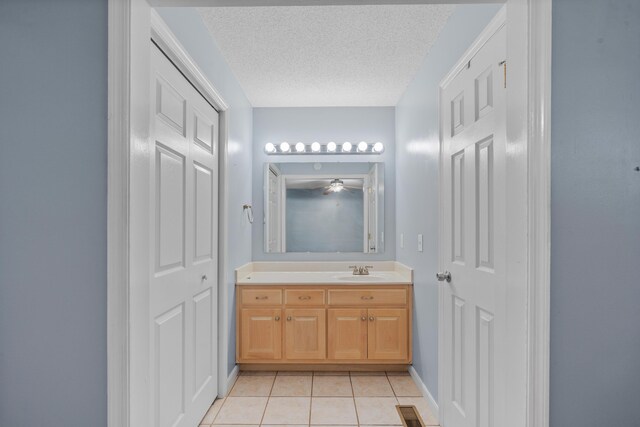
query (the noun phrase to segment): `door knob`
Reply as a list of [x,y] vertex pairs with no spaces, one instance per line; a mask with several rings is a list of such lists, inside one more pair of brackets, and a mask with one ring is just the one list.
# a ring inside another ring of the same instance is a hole
[[451,273],[448,271],[443,271],[445,272],[440,272],[436,274],[437,280],[441,282],[444,281],[448,282],[449,284],[451,281]]
[[202,281],[204,281],[208,280],[208,278],[206,274],[202,276]]

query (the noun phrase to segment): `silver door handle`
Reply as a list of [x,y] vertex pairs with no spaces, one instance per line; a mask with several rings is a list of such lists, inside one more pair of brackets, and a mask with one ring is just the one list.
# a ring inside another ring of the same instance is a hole
[[440,272],[436,274],[437,280],[441,282],[444,281],[450,283],[452,278],[451,275],[452,274],[448,271],[443,271],[445,272]]

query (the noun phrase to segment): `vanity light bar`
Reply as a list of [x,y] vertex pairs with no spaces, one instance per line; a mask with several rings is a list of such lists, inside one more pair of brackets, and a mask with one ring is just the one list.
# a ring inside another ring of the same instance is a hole
[[357,143],[345,142],[339,144],[332,141],[325,143],[314,142],[307,144],[300,142],[293,144],[284,141],[279,143],[266,143],[264,149],[266,154],[271,155],[296,155],[336,154],[381,154],[385,148],[382,142],[376,142],[372,144],[362,141]]

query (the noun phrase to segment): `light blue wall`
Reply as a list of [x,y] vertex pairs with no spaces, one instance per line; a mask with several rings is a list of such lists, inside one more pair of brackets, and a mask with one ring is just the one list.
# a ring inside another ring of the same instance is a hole
[[343,191],[324,194],[325,188],[314,189],[286,189],[286,247],[289,252],[357,252],[363,250],[364,234],[364,198],[362,188],[358,191]]
[[[106,256],[107,2],[103,0],[3,0],[0,4],[0,197],[0,426],[106,426]],[[636,119],[640,106],[640,13],[638,0],[554,0],[552,135],[552,259],[551,426],[633,426],[640,420],[640,407],[636,401],[640,391],[640,286],[640,174],[632,169],[640,164],[640,121]],[[415,251],[415,234],[436,235],[437,139],[435,89],[441,77],[496,10],[479,6],[460,6],[398,106],[398,188],[406,188],[398,199],[398,232],[405,232],[405,249],[398,248],[398,259],[416,268],[415,366],[432,393],[436,394],[436,291],[432,276],[436,263],[435,241],[428,240],[423,254]],[[239,204],[251,198],[250,108],[216,50],[208,56],[208,35],[194,12],[176,9],[162,14],[232,106],[231,166],[236,179],[230,213],[230,267],[250,260],[250,233]],[[314,134],[324,135],[332,128],[322,124]],[[261,174],[261,149],[253,168]]]
[[[393,260],[395,255],[395,119],[394,107],[308,107],[304,108],[254,108],[253,205],[256,220],[253,227],[252,238],[253,244],[252,256],[254,261],[331,260]],[[325,162],[329,161],[352,162],[384,162],[385,176],[385,249],[383,254],[334,254],[328,253],[316,254],[298,253],[276,254],[264,254],[263,204],[263,165],[267,162],[279,163],[284,161],[299,162]],[[380,141],[385,144],[385,151],[380,155],[314,155],[297,156],[266,155],[264,151],[265,142],[327,142],[332,140],[336,142],[348,141],[357,143],[362,140],[370,142]]]
[[0,5],[0,345],[0,426],[107,426],[106,276],[107,262],[107,0],[69,0],[49,1],[1,0]]
[[553,34],[551,178],[552,197],[551,204],[551,427],[580,426],[640,426],[640,301],[640,173],[633,170],[640,165],[640,2],[636,0],[553,0]]
[[[439,153],[438,114],[438,89],[440,81],[466,50],[499,9],[498,5],[467,5],[458,6],[439,36],[417,74],[396,106],[396,161],[398,165],[396,175],[396,234],[396,253],[398,261],[414,268],[414,302],[413,365],[432,395],[437,399],[438,292],[435,277],[438,259],[437,246],[438,224],[438,159]],[[417,252],[417,236],[421,232],[424,236],[424,252]],[[400,247],[400,233],[404,233],[404,248]]]
[[190,8],[158,8],[159,13],[210,81],[229,105],[228,152],[229,205],[228,214],[228,250],[227,257],[229,300],[229,353],[228,368],[230,373],[235,365],[235,316],[234,269],[251,261],[251,228],[243,213],[242,205],[250,202],[252,193],[252,107],[239,84],[224,59],[196,9]]

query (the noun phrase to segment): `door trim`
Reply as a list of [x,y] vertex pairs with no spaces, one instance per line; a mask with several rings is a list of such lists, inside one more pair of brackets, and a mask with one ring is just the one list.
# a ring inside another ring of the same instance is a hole
[[[520,58],[522,63],[509,67],[511,82],[515,72],[517,79],[528,84],[525,93],[517,95],[519,101],[526,105],[526,135],[524,155],[526,159],[526,238],[526,282],[523,290],[526,298],[527,321],[526,340],[526,361],[527,369],[525,381],[526,390],[525,417],[518,425],[529,427],[549,427],[549,353],[550,331],[550,138],[552,16],[552,0],[506,0],[506,8],[515,12],[508,17],[502,15],[506,9],[501,10],[441,83],[439,96],[441,100],[442,87],[456,76],[465,65],[499,27],[506,17],[512,27],[526,28],[526,37],[517,37],[517,43],[526,54]],[[444,323],[444,292],[439,290],[438,390],[441,394],[445,388],[443,375],[444,347],[442,330]],[[439,226],[438,253],[442,254],[443,231]],[[439,194],[439,222],[444,218],[442,198]],[[439,270],[443,269],[443,259],[438,259]],[[440,141],[442,142],[442,118],[440,118]],[[445,423],[444,414],[440,411],[440,423]],[[440,168],[440,182],[444,179]],[[442,162],[442,149],[440,149],[440,162]],[[512,37],[513,33],[509,32],[507,37]]]
[[551,115],[552,35],[552,0],[528,0],[529,50],[528,59],[529,65],[528,140],[528,236],[528,344],[529,370],[527,374],[528,382],[527,427],[549,427],[549,369],[550,347],[550,296],[551,284],[550,277],[551,243],[550,212],[551,190],[551,134],[550,129]]
[[200,93],[219,113],[229,109],[229,107],[215,88],[208,80],[195,62],[190,56],[157,12],[153,8],[150,12],[151,26],[151,38],[168,57],[181,72],[185,75],[187,79]]
[[108,174],[107,188],[108,196],[107,255],[107,367],[108,426],[112,427],[129,425],[129,234],[129,189],[130,115],[129,100],[130,62],[131,14],[130,1],[109,0],[108,5]]
[[228,144],[229,106],[192,59],[155,10],[151,9],[146,0],[109,0],[108,5],[108,194],[107,255],[108,259],[107,284],[107,341],[108,427],[125,427],[138,424],[131,420],[130,399],[138,392],[130,376],[135,367],[130,346],[132,333],[130,327],[133,315],[130,310],[130,301],[135,298],[131,284],[139,282],[130,264],[131,225],[134,220],[130,205],[130,197],[135,190],[132,186],[131,174],[141,174],[136,168],[135,150],[137,144],[146,143],[148,136],[148,80],[150,40],[154,41],[200,93],[219,112],[218,263],[218,387],[219,395],[226,395],[229,386],[227,372],[229,335],[227,269]]

